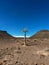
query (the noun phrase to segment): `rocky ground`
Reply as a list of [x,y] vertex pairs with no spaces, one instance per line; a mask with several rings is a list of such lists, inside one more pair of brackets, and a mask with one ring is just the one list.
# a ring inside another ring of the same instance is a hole
[[19,43],[13,43],[15,44],[11,43],[13,44],[8,43],[10,44],[0,44],[0,65],[49,65],[49,40],[43,39],[45,40],[36,40],[38,39],[30,41],[33,43],[29,46],[30,45],[25,46]]

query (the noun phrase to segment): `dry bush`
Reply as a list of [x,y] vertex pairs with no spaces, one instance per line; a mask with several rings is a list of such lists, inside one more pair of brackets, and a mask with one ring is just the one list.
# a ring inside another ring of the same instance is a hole
[[24,45],[24,43],[21,43],[21,45]]
[[26,43],[26,46],[31,46],[31,44],[30,43]]

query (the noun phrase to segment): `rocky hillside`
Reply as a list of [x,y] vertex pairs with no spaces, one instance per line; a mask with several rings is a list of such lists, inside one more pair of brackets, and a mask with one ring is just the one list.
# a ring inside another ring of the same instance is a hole
[[49,39],[49,30],[42,30],[38,32],[37,33],[30,37],[30,39],[45,39],[45,38]]
[[7,33],[7,31],[4,31],[0,30],[0,39],[8,39],[15,38],[13,36]]
[[[7,44],[8,47],[8,44],[10,44],[10,43],[15,43],[15,40],[17,39],[5,31],[0,30],[0,46],[2,44],[4,46],[4,43],[6,45]],[[2,43],[3,43],[3,44]]]

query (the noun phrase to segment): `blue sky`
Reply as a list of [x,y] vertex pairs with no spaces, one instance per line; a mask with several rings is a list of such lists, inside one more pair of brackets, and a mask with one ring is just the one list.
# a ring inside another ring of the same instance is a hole
[[22,30],[25,28],[29,29],[28,30],[27,36],[30,36],[36,33],[37,31],[46,29],[47,30],[48,29],[49,31],[49,0],[0,0],[0,30],[5,30],[9,33],[14,36],[23,36],[23,34]]

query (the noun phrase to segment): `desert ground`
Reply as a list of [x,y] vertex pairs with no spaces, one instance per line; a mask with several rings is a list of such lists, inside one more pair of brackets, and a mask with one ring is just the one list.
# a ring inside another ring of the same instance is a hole
[[[44,37],[40,38],[36,38],[37,36],[34,37],[34,38],[30,37],[32,38],[27,38],[26,41],[26,45],[24,45],[24,38],[15,38],[10,36],[6,33],[5,32],[1,34],[0,35],[2,35],[0,38],[0,65],[49,65],[49,38],[46,37],[42,38]],[[46,33],[49,31],[45,32],[44,30],[44,34],[42,36],[44,35],[44,36],[49,33]],[[39,34],[41,35],[41,33]],[[43,31],[42,32],[43,34]],[[5,36],[7,37],[4,37]],[[1,37],[2,37],[2,38],[1,39]]]

